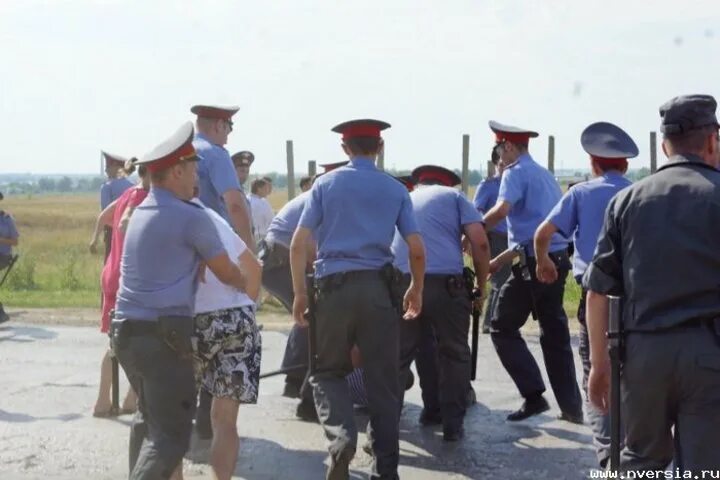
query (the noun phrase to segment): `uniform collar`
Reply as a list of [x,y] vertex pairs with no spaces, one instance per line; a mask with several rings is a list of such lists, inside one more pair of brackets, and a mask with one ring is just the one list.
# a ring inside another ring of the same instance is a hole
[[526,163],[529,161],[533,161],[533,160],[529,153],[522,153],[516,160],[516,161],[506,167],[506,169],[509,168],[513,167],[518,164],[522,163]]
[[616,170],[611,170],[607,172],[604,172],[601,176],[604,178],[609,179],[613,179],[624,178],[624,174]]
[[668,160],[667,165],[678,163],[700,163],[705,164],[702,158],[696,155],[692,154],[681,154],[679,155],[675,155],[671,156]]
[[199,132],[198,131],[195,135],[195,139],[200,139],[208,143],[213,146],[225,149],[225,147],[221,145],[216,144],[209,139],[208,137],[203,134]]
[[150,189],[150,193],[156,200],[161,201],[176,200],[180,200],[180,198],[170,191],[164,188],[153,185]]
[[375,162],[371,157],[365,156],[355,156],[350,159],[351,165],[357,169],[376,169]]

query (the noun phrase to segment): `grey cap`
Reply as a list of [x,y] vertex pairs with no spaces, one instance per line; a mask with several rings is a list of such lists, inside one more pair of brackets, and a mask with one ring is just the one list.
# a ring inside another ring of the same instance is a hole
[[617,158],[622,159],[633,158],[639,155],[639,151],[637,145],[629,135],[622,129],[616,125],[608,122],[598,122],[592,124],[585,129],[581,136],[581,144],[584,150],[591,156],[609,159]]
[[719,126],[716,114],[717,102],[711,95],[686,95],[673,98],[661,106],[659,110],[661,118],[661,125],[660,129],[662,133],[672,135],[682,134],[693,130],[712,125]]

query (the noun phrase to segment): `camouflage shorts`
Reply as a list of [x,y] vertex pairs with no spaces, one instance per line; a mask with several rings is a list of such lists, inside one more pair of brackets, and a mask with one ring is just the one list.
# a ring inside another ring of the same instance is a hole
[[261,356],[261,335],[255,320],[254,307],[246,306],[200,314],[195,317],[195,335],[193,342],[196,360],[196,377],[200,386],[215,397],[227,397],[246,404],[257,403]]

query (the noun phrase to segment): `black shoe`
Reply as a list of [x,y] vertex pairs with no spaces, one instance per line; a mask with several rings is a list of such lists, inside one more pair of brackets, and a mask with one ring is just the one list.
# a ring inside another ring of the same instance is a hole
[[574,413],[562,412],[558,417],[559,420],[561,420],[580,425],[584,425],[584,417],[582,411],[578,413]]
[[414,379],[415,381],[414,375],[412,371],[408,371],[408,376],[407,374],[405,389],[406,391],[411,389],[414,384]]
[[290,381],[286,381],[282,395],[283,396],[289,398],[300,398],[300,386],[296,382]]
[[314,404],[305,401],[301,401],[298,405],[296,409],[296,417],[304,421],[310,422],[319,423],[319,420],[316,409]]
[[518,421],[526,419],[530,417],[547,411],[550,407],[546,400],[541,396],[526,399],[520,409],[506,416],[508,421]]
[[464,429],[461,425],[461,427],[454,429],[444,429],[443,434],[443,440],[447,442],[455,442],[461,440],[464,436]]
[[469,408],[473,406],[477,403],[477,400],[476,393],[472,387],[470,386],[467,394],[466,401],[466,408]]
[[439,411],[431,411],[423,409],[420,415],[419,422],[421,425],[426,426],[438,425],[442,424],[442,417]]

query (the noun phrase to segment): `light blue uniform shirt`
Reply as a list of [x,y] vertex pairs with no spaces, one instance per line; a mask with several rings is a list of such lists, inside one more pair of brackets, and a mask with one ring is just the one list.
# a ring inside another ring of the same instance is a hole
[[232,225],[228,210],[223,197],[226,192],[233,190],[244,192],[238,180],[237,175],[230,156],[226,149],[212,143],[203,135],[198,132],[192,142],[198,157],[198,174],[199,198],[206,207],[212,209]]
[[[486,179],[480,182],[476,188],[474,197],[473,204],[478,211],[485,214],[496,205],[500,188],[501,176],[494,176],[494,177]],[[504,218],[492,231],[503,234],[507,234],[507,222]]]
[[[17,239],[19,236],[13,217],[0,209],[0,238]],[[0,255],[12,255],[12,248],[10,245],[0,244]]]
[[596,178],[573,186],[554,207],[547,218],[564,236],[573,238],[575,249],[573,261],[573,274],[576,279],[581,278],[592,259],[596,248],[600,231],[603,224],[605,211],[610,201],[615,194],[632,183],[618,172],[610,172]]
[[218,233],[212,220],[202,207],[181,200],[169,191],[153,186],[145,200],[135,210],[128,226],[121,263],[121,277],[116,306],[116,317],[125,319],[152,320],[165,315],[193,316],[198,282],[197,275],[200,261],[213,258],[225,251]]
[[391,251],[394,257],[393,264],[402,274],[410,274],[409,261],[409,249],[407,244],[397,229],[396,229],[392,244],[391,245]]
[[462,243],[463,226],[473,223],[479,223],[483,220],[481,215],[460,191],[450,187],[435,185],[425,186],[421,185],[410,193],[413,209],[426,250],[426,274],[443,274],[450,275],[462,273],[463,268]]
[[265,241],[269,244],[279,244],[289,248],[292,237],[296,229],[304,209],[306,201],[310,194],[309,191],[302,193],[285,204],[272,220],[265,236]]
[[[529,254],[534,257],[533,237],[536,230],[562,196],[561,190],[552,174],[546,169],[535,162],[529,154],[522,154],[516,162],[505,170],[502,176],[498,200],[507,202],[512,206],[507,217],[508,231],[508,244],[511,249],[519,245],[526,247]],[[551,238],[550,253],[567,248],[568,240],[561,235],[557,233]]]
[[350,163],[318,178],[312,188],[298,225],[313,231],[318,243],[318,258],[315,262],[315,272],[317,278],[340,272],[379,269],[394,260],[390,249],[396,226],[404,238],[418,231],[409,196],[405,187],[391,176],[378,170],[371,159],[364,157],[354,157]]
[[131,181],[124,177],[122,178],[117,178],[106,181],[101,187],[100,194],[100,198],[101,210],[104,210],[109,205],[116,200],[128,189],[134,186],[134,185]]

